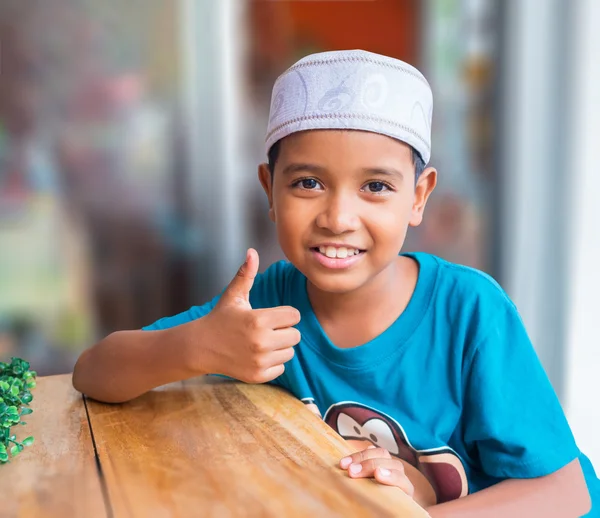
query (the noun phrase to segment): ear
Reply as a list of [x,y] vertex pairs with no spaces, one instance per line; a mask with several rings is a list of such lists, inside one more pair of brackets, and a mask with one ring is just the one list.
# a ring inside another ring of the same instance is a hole
[[272,221],[275,222],[275,215],[273,207],[273,198],[272,181],[270,169],[266,163],[259,164],[258,173],[259,180],[267,196],[269,204],[269,216]]
[[422,221],[426,204],[437,183],[437,173],[436,169],[429,167],[423,171],[418,180],[415,189],[415,194],[414,201],[409,222],[409,226],[418,226]]

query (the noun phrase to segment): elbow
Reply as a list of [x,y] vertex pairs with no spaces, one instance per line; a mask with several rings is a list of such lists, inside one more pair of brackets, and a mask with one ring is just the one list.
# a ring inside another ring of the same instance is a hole
[[94,398],[94,394],[99,389],[97,380],[102,369],[101,365],[103,364],[102,358],[103,354],[101,352],[106,342],[111,338],[112,334],[93,346],[83,351],[78,358],[74,366],[72,376],[72,385],[74,389],[81,393]]
[[86,383],[86,376],[82,368],[77,368],[76,364],[72,377],[72,384],[75,390],[86,396],[88,398],[103,403],[111,404],[122,403],[128,401],[128,398],[118,397],[103,391],[99,391],[94,386],[89,383]]
[[592,509],[592,501],[587,485],[583,480],[584,488],[582,492],[583,493],[581,497],[578,502],[578,509],[577,516],[586,516]]
[[85,392],[84,377],[83,372],[84,368],[83,365],[85,362],[85,357],[89,350],[85,350],[80,356],[75,364],[72,376],[72,384],[75,390],[83,394]]
[[105,398],[99,397],[99,387],[96,382],[97,374],[94,369],[94,364],[98,359],[92,357],[92,348],[84,351],[79,357],[74,367],[72,375],[72,385],[75,390],[88,397],[101,401]]
[[578,459],[568,465],[562,470],[566,476],[566,480],[564,480],[564,492],[568,495],[571,500],[571,506],[573,511],[577,517],[588,515],[592,508],[592,500],[582,468]]
[[586,505],[585,503],[583,514],[580,516],[584,516],[591,512],[592,508],[592,502],[588,492],[588,496],[586,500]]
[[576,501],[572,503],[573,516],[580,517],[587,516],[592,509],[592,502],[591,497],[588,490],[587,491],[587,485],[579,496]]
[[579,492],[578,490],[579,497],[577,500],[578,511],[577,516],[584,516],[588,514],[592,509],[592,500],[583,471],[577,460],[579,474],[578,478],[578,482]]

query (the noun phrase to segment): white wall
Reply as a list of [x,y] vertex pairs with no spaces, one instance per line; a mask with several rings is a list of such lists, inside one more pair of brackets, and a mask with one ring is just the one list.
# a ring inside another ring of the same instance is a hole
[[562,403],[579,446],[600,472],[600,2],[596,0],[508,0],[506,4],[504,58],[502,74],[502,101],[501,166],[503,215],[502,224],[502,282],[521,313],[533,343]]
[[197,244],[194,253],[194,270],[198,292],[217,294],[231,279],[243,261],[248,232],[241,193],[248,173],[241,168],[247,163],[240,130],[242,126],[241,113],[243,82],[243,49],[245,38],[243,19],[245,3],[238,0],[199,1],[195,0],[179,0],[179,9],[182,32],[180,40],[183,70],[181,97],[184,101],[182,108],[186,134],[189,138],[186,155],[190,176],[187,186],[190,192]]
[[573,57],[571,105],[572,111],[570,148],[573,156],[572,179],[576,188],[572,190],[570,236],[570,262],[569,305],[567,315],[567,348],[565,386],[565,404],[567,415],[580,447],[591,459],[596,471],[600,471],[600,3],[596,0],[577,0],[572,33]]
[[565,216],[569,213],[568,200],[564,193],[568,191],[571,181],[566,170],[569,165],[564,140],[568,134],[565,123],[568,104],[564,94],[569,82],[565,72],[569,49],[564,43],[569,31],[566,25],[565,4],[562,0],[509,0],[504,5],[503,31],[504,35],[503,60],[500,76],[502,96],[500,115],[502,131],[499,142],[502,222],[500,280],[519,310],[535,348],[561,401],[564,386],[565,294],[568,283]]

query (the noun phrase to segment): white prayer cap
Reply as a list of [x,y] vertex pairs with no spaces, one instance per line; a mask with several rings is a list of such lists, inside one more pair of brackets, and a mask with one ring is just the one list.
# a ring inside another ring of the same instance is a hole
[[361,50],[350,50],[319,53],[307,56],[292,66],[277,79],[273,89],[266,140],[266,153],[275,142],[286,136],[299,131],[319,129],[349,129],[370,131],[390,136],[409,144],[418,151],[425,163],[429,162],[431,151],[431,127],[433,100],[431,89],[425,77],[414,67],[400,60]]

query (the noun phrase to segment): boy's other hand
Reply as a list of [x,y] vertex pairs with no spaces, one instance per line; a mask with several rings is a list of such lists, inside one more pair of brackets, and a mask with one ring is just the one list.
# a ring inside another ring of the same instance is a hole
[[414,486],[406,475],[402,462],[398,459],[393,457],[386,449],[369,446],[368,448],[341,459],[340,464],[340,468],[347,470],[350,478],[375,478],[379,483],[400,488],[408,495],[414,497]]
[[297,309],[287,306],[253,310],[250,303],[250,292],[258,271],[259,260],[258,253],[253,249],[249,249],[245,261],[229,285],[212,311],[204,318],[206,326],[202,331],[202,345],[203,349],[202,370],[209,373],[223,374],[248,383],[265,383],[284,373],[284,363],[292,359],[294,355],[293,347],[300,342],[300,332],[293,326],[300,322],[300,314]]

